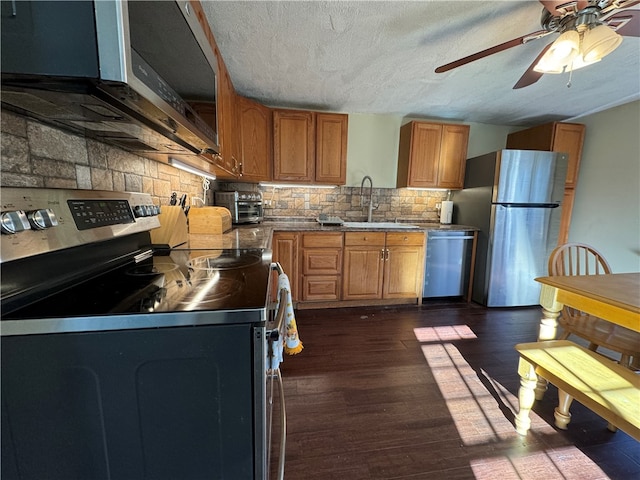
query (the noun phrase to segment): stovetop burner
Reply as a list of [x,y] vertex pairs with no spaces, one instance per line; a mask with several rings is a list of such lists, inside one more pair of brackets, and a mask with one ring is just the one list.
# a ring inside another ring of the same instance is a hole
[[262,257],[255,252],[245,251],[221,251],[218,253],[205,255],[194,258],[188,262],[188,267],[194,271],[205,270],[226,270],[244,268],[260,263]]
[[152,264],[137,265],[133,267],[126,271],[126,275],[137,276],[151,276],[161,274],[165,274],[170,272],[174,272],[180,267],[174,263],[155,262]]

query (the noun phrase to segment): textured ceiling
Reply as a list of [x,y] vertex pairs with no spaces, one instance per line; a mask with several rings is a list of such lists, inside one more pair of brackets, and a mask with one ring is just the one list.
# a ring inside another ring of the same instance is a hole
[[512,48],[442,74],[433,73],[437,66],[540,29],[542,6],[538,1],[256,1],[204,1],[203,6],[238,94],[258,100],[267,105],[355,113],[390,114],[502,125],[531,125],[553,120],[562,120],[597,111],[640,98],[640,38],[625,37],[621,46],[599,63],[574,72],[568,89],[569,74],[545,75],[535,84],[519,90],[511,89],[543,48],[557,38],[556,34]]

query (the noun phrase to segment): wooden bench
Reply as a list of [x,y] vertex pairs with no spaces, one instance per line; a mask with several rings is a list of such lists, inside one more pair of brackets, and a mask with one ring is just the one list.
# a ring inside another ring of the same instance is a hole
[[555,424],[559,429],[566,429],[570,419],[569,407],[574,398],[614,426],[622,430],[636,439],[640,441],[640,375],[594,352],[567,340],[553,340],[519,344],[515,346],[520,355],[518,371],[521,378],[521,386],[519,392],[519,410],[515,420],[517,432],[525,436],[531,425],[529,414],[535,400],[535,390],[538,375],[558,388],[559,404],[554,412]]

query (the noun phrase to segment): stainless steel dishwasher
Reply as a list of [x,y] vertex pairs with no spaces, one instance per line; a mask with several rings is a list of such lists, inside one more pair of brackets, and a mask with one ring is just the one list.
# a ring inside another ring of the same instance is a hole
[[423,289],[423,298],[463,296],[467,296],[472,265],[474,236],[474,231],[442,231],[434,230],[428,232],[425,260],[425,271]]

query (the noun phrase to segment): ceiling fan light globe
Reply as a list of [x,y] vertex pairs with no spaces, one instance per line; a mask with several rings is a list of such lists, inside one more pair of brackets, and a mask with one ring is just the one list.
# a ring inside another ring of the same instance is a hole
[[573,61],[571,65],[571,70],[576,70],[590,65],[599,62],[601,59],[586,61],[582,55],[578,55]]
[[592,63],[603,58],[617,48],[621,44],[623,37],[605,25],[601,24],[585,32],[582,47],[582,55],[585,62]]
[[580,37],[577,31],[573,30],[568,30],[560,35],[560,37],[554,41],[535,66],[533,70],[540,73],[544,73],[559,74],[565,72],[565,67],[571,64],[573,60],[577,57],[579,53]]
[[545,61],[544,57],[534,66],[533,70],[540,73],[549,74],[559,74],[564,72],[564,66],[557,64],[553,62]]
[[573,30],[568,30],[561,34],[559,38],[554,41],[551,47],[545,55],[545,58],[548,54],[551,62],[552,61],[558,65],[562,65],[564,66],[570,64],[574,58],[579,54],[580,37],[577,31]]

